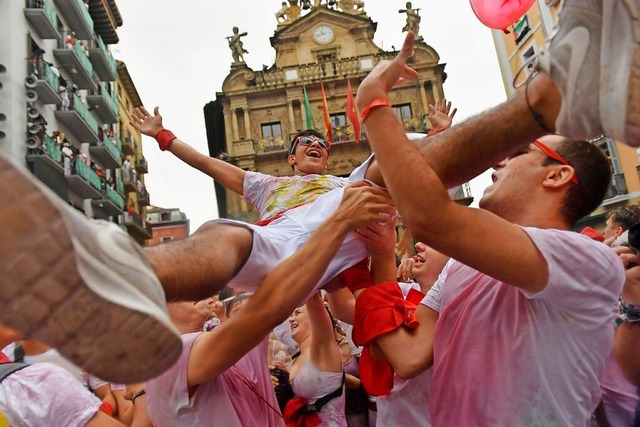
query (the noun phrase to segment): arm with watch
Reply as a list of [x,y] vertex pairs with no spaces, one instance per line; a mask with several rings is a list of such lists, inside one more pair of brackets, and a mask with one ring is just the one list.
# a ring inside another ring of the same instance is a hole
[[614,339],[613,351],[623,373],[631,383],[640,387],[640,266],[640,255],[633,253],[621,253],[620,257],[626,269],[626,281],[621,295],[620,314],[618,318],[617,327]]

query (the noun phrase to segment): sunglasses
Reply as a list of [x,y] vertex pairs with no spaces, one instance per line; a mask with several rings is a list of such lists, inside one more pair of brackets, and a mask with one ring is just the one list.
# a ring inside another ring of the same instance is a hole
[[298,145],[307,146],[312,145],[315,141],[319,144],[321,148],[328,150],[330,149],[330,144],[327,140],[311,135],[309,136],[301,136],[295,139],[290,149],[289,154],[293,154],[295,151]]
[[[557,161],[562,164],[567,166],[571,166],[563,157],[554,150],[549,147],[540,141],[538,139],[532,143],[539,149],[549,157]],[[574,175],[571,182],[577,185],[580,183],[574,173]]]

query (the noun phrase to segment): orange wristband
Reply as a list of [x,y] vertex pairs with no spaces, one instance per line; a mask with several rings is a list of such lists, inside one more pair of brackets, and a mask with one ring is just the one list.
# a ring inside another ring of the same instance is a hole
[[361,115],[361,120],[363,123],[374,108],[382,106],[386,106],[390,107],[392,106],[390,102],[387,98],[380,98],[373,100],[369,105],[362,110]]

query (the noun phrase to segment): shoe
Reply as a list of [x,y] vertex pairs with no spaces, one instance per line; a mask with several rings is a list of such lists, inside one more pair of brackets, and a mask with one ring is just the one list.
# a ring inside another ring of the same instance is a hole
[[558,25],[538,56],[539,69],[549,75],[560,88],[563,98],[563,103],[556,121],[556,129],[559,134],[573,139],[589,139],[604,134],[632,146],[640,146],[640,93],[636,87],[640,77],[640,53],[638,49],[639,22],[637,13],[639,0],[565,0],[561,10]]
[[99,378],[118,383],[140,382],[158,375],[171,366],[180,355],[182,345],[180,336],[168,317],[163,289],[139,246],[115,223],[87,219],[65,203],[22,167],[0,155],[0,215],[3,225],[0,230],[0,323],[18,330],[27,338],[36,338],[55,348],[73,363]]

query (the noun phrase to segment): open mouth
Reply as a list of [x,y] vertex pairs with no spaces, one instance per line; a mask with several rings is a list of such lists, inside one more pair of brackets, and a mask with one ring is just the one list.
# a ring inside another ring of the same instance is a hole
[[320,158],[322,157],[322,153],[319,150],[315,149],[311,149],[306,152],[307,156],[315,158]]
[[425,261],[425,260],[422,256],[418,255],[414,255],[413,258],[414,262],[417,263],[424,263]]

